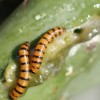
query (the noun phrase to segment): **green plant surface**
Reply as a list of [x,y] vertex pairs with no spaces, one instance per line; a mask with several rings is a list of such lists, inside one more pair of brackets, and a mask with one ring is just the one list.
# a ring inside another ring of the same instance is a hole
[[[42,1],[36,0],[30,0],[28,4],[24,6],[25,5],[21,5],[4,23],[0,28],[0,46],[1,50],[0,55],[1,55],[0,60],[0,75],[2,79],[2,74],[4,70],[9,63],[10,60],[16,60],[17,53],[18,47],[22,42],[28,41],[35,44],[41,35],[49,29],[50,29],[56,26],[63,26],[67,28],[68,29],[73,28],[85,22],[89,19],[96,14],[99,15],[100,11],[100,7],[98,6],[99,0],[93,0],[89,1],[83,0],[66,0],[59,0],[59,2],[56,0],[40,0]],[[46,100],[44,99],[51,100],[66,100],[66,99],[70,100],[70,97],[79,93],[100,83],[100,78],[95,76],[99,76],[99,48],[100,50],[99,45],[97,46],[95,50],[90,50],[88,53],[83,50],[86,46],[86,44],[82,44],[75,55],[71,57],[69,55],[66,59],[62,59],[65,61],[62,65],[60,70],[56,76],[51,78],[46,81],[41,85],[34,87],[30,87],[27,91],[19,100],[32,100],[33,98],[36,100]],[[0,83],[1,84],[0,88],[0,100],[7,100],[7,88],[4,84]],[[71,67],[72,73],[71,75],[67,76],[67,71],[69,67]],[[92,56],[93,57],[94,57],[92,63],[91,60]]]

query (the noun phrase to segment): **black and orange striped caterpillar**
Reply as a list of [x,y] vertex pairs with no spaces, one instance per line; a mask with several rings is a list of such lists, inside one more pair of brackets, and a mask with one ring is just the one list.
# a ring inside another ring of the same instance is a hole
[[19,97],[22,93],[23,94],[27,87],[29,83],[30,77],[30,72],[34,73],[35,74],[36,74],[42,63],[42,62],[44,55],[44,54],[49,43],[51,43],[54,38],[62,34],[66,31],[66,29],[61,27],[58,27],[54,28],[46,32],[39,41],[36,46],[31,60],[29,60],[29,50],[30,44],[27,42],[23,43],[20,47],[19,52],[20,63],[21,71],[19,77],[19,78],[16,85],[10,94],[10,98],[13,100],[16,100],[18,96]]
[[20,60],[19,58],[20,62],[21,71],[19,77],[19,78],[16,85],[12,91],[10,95],[10,97],[12,100],[16,100],[16,98],[20,96],[22,94],[23,94],[27,87],[29,83],[30,76],[30,72],[29,57],[29,46],[30,46],[28,42],[26,42],[20,46],[19,52],[19,56]]

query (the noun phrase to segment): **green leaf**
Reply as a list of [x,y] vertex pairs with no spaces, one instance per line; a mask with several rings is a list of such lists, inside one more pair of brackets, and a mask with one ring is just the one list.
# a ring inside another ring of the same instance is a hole
[[[56,26],[63,26],[67,28],[68,29],[73,28],[81,24],[89,19],[96,14],[100,14],[100,9],[99,0],[93,0],[89,1],[83,0],[66,0],[40,0],[30,0],[28,4],[24,6],[25,5],[21,5],[4,23],[0,28],[0,49],[1,47],[0,56],[0,72],[6,68],[7,64],[9,64],[9,60],[16,60],[17,53],[18,47],[20,44],[26,41],[30,41],[34,46],[39,38],[40,34],[41,35],[49,29],[50,29]],[[56,76],[52,76],[46,81],[42,83],[44,84],[34,87],[29,87],[27,91],[23,96],[18,99],[20,100],[33,100],[31,99],[40,100],[69,100],[74,95],[76,95],[86,90],[99,84],[100,84],[100,80],[98,76],[99,76],[99,49],[100,51],[99,45],[94,49],[87,52],[85,51],[86,47],[87,44],[82,44],[78,49],[76,53],[72,56],[68,55],[69,56],[62,60],[66,62],[65,63],[63,62],[60,70]],[[8,90],[3,83],[0,83],[0,100],[8,99],[7,98],[7,93],[9,92],[5,92]],[[48,57],[48,53],[47,51],[47,55]]]

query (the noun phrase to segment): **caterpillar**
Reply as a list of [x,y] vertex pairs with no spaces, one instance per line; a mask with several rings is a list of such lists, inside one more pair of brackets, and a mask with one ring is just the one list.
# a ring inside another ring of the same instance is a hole
[[29,83],[30,76],[30,72],[29,57],[29,50],[30,44],[27,42],[23,43],[20,47],[19,52],[19,57],[20,65],[21,69],[20,67],[21,71],[19,77],[19,78],[16,85],[10,94],[10,98],[13,100],[17,100],[15,99],[20,96],[22,94],[23,94],[27,87]]
[[41,66],[44,55],[44,54],[49,43],[51,43],[52,40],[56,37],[62,34],[66,31],[66,29],[61,27],[57,27],[55,28],[54,28],[46,32],[39,41],[36,47],[35,48],[31,61],[31,69],[32,73],[35,73],[33,74],[37,73],[37,72],[40,67]]

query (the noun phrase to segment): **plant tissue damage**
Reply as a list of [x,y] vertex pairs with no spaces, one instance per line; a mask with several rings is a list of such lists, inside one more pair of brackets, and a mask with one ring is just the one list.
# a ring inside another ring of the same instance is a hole
[[[83,24],[79,26],[72,29],[67,30],[62,36],[60,36],[52,41],[52,43],[50,43],[47,49],[44,57],[43,62],[37,74],[33,75],[34,74],[31,74],[31,78],[29,86],[33,86],[38,85],[42,83],[49,78],[55,75],[59,72],[61,68],[63,63],[64,63],[64,59],[67,55],[71,47],[73,47],[73,46],[82,42],[88,41],[88,40],[92,39],[92,38],[100,33],[100,16],[95,16]],[[10,62],[6,69],[4,74],[5,80],[5,85],[11,89],[12,86],[16,83],[17,79],[16,73],[20,71],[19,70],[18,66],[15,62],[11,61]],[[30,52],[34,52],[34,50],[30,50]]]

